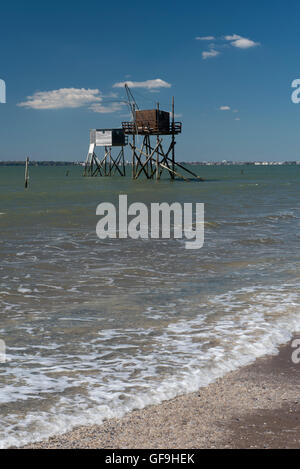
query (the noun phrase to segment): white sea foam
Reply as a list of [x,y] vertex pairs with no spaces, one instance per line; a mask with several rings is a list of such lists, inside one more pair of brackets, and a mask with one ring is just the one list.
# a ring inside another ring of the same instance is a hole
[[[87,351],[86,355],[81,351],[63,359],[59,353],[60,344],[53,344],[53,353],[48,356],[19,356],[12,354],[11,358],[14,363],[22,361],[27,370],[25,375],[20,366],[10,367],[10,374],[22,377],[23,384],[17,388],[12,383],[1,390],[2,402],[7,402],[37,398],[43,403],[43,395],[53,395],[55,402],[40,412],[29,410],[22,421],[18,423],[18,435],[14,430],[15,423],[12,414],[1,420],[1,447],[18,446],[69,430],[77,425],[100,423],[106,418],[119,417],[134,409],[161,402],[179,395],[197,390],[230,371],[252,362],[259,356],[276,353],[279,345],[287,342],[295,331],[300,330],[299,307],[300,303],[299,284],[290,284],[283,286],[274,286],[264,290],[260,287],[247,287],[225,294],[209,297],[201,306],[202,312],[192,319],[174,320],[160,330],[152,328],[101,329],[94,339],[82,345]],[[73,388],[82,389],[82,392],[72,392]],[[39,374],[34,372],[37,362]]]
[[21,285],[18,289],[18,292],[21,293],[25,294],[27,293],[31,293],[32,291],[31,289],[22,287]]

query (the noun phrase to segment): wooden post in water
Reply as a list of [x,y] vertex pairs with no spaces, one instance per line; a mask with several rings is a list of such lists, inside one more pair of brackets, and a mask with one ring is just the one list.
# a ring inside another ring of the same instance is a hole
[[171,179],[174,179],[175,171],[175,137],[174,133],[175,125],[175,114],[174,99],[174,95],[172,98],[172,166]]
[[[133,147],[132,166],[132,178],[135,179],[136,175],[136,165],[135,150],[136,152],[135,143],[135,135],[133,135]],[[136,133],[138,133],[137,128],[136,119],[135,108],[135,104],[133,104],[132,107],[132,112],[133,120],[135,125]]]
[[25,169],[25,189],[27,189],[29,184],[29,168],[28,170],[29,162],[29,157],[26,158]]
[[135,144],[135,136],[133,133],[133,143],[132,148],[133,152],[132,161],[132,178],[135,179],[136,175],[136,169],[135,165],[136,165],[135,153],[136,149]]
[[[156,161],[156,180],[159,180],[160,178],[159,158],[159,154],[158,150],[159,150],[158,146],[159,142],[159,135],[157,135],[157,144]],[[157,103],[157,122],[159,126],[159,103]]]

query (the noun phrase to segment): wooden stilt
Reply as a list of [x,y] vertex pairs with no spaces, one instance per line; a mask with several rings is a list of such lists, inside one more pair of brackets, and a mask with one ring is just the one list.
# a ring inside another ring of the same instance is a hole
[[118,172],[121,176],[125,176],[124,148],[122,147],[119,153],[115,159],[112,155],[110,147],[105,147],[105,153],[103,159],[100,161],[95,153],[90,154],[87,159],[85,166],[84,172],[84,176],[89,176],[93,177],[98,176],[112,176]]
[[135,135],[133,135],[133,142],[131,146],[132,148],[132,178],[135,179],[135,173],[136,175],[135,166],[135,152],[136,148],[135,143]]
[[28,170],[29,162],[29,157],[26,158],[25,169],[25,188],[27,189],[29,185],[29,168]]
[[171,179],[174,179],[175,171],[175,136],[174,132],[175,128],[175,112],[174,99],[174,95],[172,98],[172,168]]
[[156,180],[159,180],[160,178],[160,170],[159,153],[158,149],[159,143],[159,137],[157,136],[156,142],[157,140],[156,159]]

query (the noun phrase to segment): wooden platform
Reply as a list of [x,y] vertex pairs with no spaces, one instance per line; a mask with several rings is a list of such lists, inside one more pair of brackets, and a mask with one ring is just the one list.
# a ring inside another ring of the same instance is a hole
[[122,122],[122,126],[123,130],[126,135],[179,135],[182,131],[182,123],[178,122],[170,123],[168,128],[164,127],[162,128],[155,124],[149,123],[145,124],[141,124],[134,122]]

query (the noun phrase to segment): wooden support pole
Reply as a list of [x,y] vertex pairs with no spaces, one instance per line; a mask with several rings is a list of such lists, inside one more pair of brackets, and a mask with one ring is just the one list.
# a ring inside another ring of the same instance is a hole
[[186,168],[180,164],[176,162],[175,165],[192,175],[196,178],[200,180],[200,181],[204,181],[204,179],[193,172]]
[[174,95],[172,98],[172,168],[171,179],[174,179],[175,171],[175,136],[174,132],[175,124],[175,112],[174,99]]
[[[156,147],[152,150],[151,146],[150,149],[151,153],[150,154],[146,153],[142,150],[140,150],[140,154],[145,156],[146,158],[146,162],[143,164],[141,164],[141,167],[135,178],[137,179],[146,166],[148,167],[149,163],[149,161],[151,161],[153,160],[153,156],[156,151]],[[149,173],[147,170],[146,174],[147,178],[152,178],[153,176],[153,172],[149,177]],[[157,147],[161,142],[160,139],[157,144]]]
[[111,148],[110,146],[109,148],[109,176],[111,176],[112,164]]
[[[138,167],[138,165],[140,165],[148,180],[149,178],[149,176],[140,158],[141,158],[141,155],[144,154],[143,150],[138,148],[136,153],[135,148],[130,142],[130,146],[132,147],[134,153],[133,154],[133,155],[135,159],[138,163],[135,167],[133,179],[135,179],[137,178],[136,174]],[[140,155],[137,154],[140,153]]]
[[28,170],[29,162],[29,157],[26,158],[25,169],[25,188],[27,189],[29,185],[29,168]]
[[[156,148],[157,146],[156,157],[156,180],[158,180],[160,179],[159,162],[159,155],[158,151],[159,141],[159,136],[157,136],[157,143]],[[159,127],[159,103],[157,103],[157,121]]]
[[[175,170],[174,172],[174,175],[176,175],[181,178],[185,180],[186,182],[190,182],[189,179],[186,178],[179,173],[178,174]],[[165,169],[166,169],[170,172],[172,172],[172,171],[169,167],[164,165],[164,164],[161,163],[160,165]]]
[[[147,138],[147,143],[149,151],[149,155],[152,151],[150,139],[149,135]],[[150,162],[150,172],[152,178],[153,176],[153,160],[151,157]]]
[[105,149],[105,154],[103,162],[104,162],[104,175],[107,176],[107,161],[108,151],[106,146]]
[[126,176],[125,162],[124,153],[124,147],[122,147],[122,158],[121,156],[122,160],[123,172],[123,176]]
[[158,150],[159,144],[160,143],[159,136],[157,136],[157,144],[156,149],[157,147],[156,154],[156,180],[159,180],[160,179],[159,164],[159,154]]
[[[92,160],[90,176],[93,177],[97,175],[98,172],[102,177],[101,168],[101,163],[97,158],[95,154],[92,155]],[[95,162],[95,170],[93,170],[93,165]]]
[[135,179],[136,172],[135,169],[135,152],[136,148],[135,143],[135,135],[133,135],[133,144],[131,145],[132,147],[132,153],[133,151],[132,156],[132,178]]
[[111,155],[110,153],[110,159],[112,163],[110,170],[110,176],[111,174],[111,170],[115,167],[114,175],[115,174],[117,170],[122,177],[124,174],[123,175],[118,165],[120,158],[121,154],[120,152],[118,156],[115,161],[114,159]]

